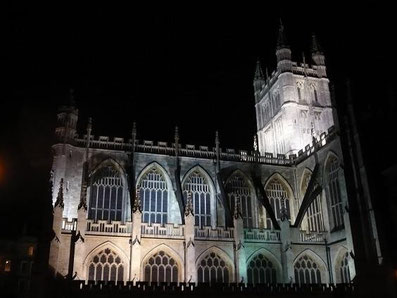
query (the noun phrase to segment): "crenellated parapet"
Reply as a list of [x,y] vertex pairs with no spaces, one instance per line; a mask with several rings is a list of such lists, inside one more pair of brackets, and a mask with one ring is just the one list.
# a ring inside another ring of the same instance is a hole
[[[334,139],[337,133],[334,127],[330,127],[327,132],[323,132],[318,138],[318,142],[315,149],[312,143],[307,145],[299,151],[297,155],[293,154],[286,155],[282,154],[265,153],[264,155],[258,155],[253,151],[229,149],[230,148],[219,148],[220,152],[220,160],[225,161],[230,161],[256,163],[264,164],[289,166],[301,161],[311,155],[316,149],[321,148]],[[98,149],[122,151],[129,151],[132,147],[131,139],[126,142],[124,138],[118,137],[111,138],[107,136],[100,136],[98,137],[92,136],[89,144],[89,148],[94,149]],[[161,141],[138,140],[138,138],[135,142],[135,152],[140,153],[146,153],[173,156],[175,155],[175,144]],[[180,157],[190,157],[215,160],[216,156],[216,147],[198,146],[189,144],[181,145],[180,143],[178,153]],[[87,144],[86,135],[82,138],[76,138],[76,147],[85,148]]]

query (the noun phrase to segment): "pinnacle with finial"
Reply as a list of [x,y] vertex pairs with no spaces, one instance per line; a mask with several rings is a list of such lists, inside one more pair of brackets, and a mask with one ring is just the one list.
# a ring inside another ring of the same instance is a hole
[[240,210],[240,202],[238,198],[239,197],[235,197],[234,211],[233,216],[236,220],[237,219],[242,216],[241,215],[239,208]]
[[141,212],[142,210],[141,205],[140,194],[140,190],[141,189],[137,188],[134,201],[133,207],[132,209],[133,213],[137,212]]
[[185,216],[188,216],[189,214],[194,215],[193,211],[193,207],[192,194],[190,190],[187,194],[185,210]]
[[91,117],[88,118],[87,131],[91,131],[92,129],[92,122],[93,124],[92,119]]
[[134,120],[132,130],[132,135],[136,136],[137,131],[136,127],[136,123]]
[[256,68],[255,73],[254,80],[264,80],[264,77],[263,72],[261,66],[260,60],[258,57],[256,64]]
[[175,142],[176,144],[179,140],[179,133],[178,126],[175,126],[175,131],[174,136]]
[[284,48],[289,48],[287,40],[285,35],[284,28],[281,18],[280,17],[280,22],[278,35],[277,44],[277,48],[278,50]]
[[64,204],[63,191],[63,178],[61,178],[60,183],[60,184],[57,197],[54,207],[60,206],[58,207],[63,208],[64,208]]
[[219,137],[218,129],[215,133],[215,144],[218,145],[220,144]]
[[76,91],[72,88],[70,88],[69,92],[69,96],[70,106],[73,106],[74,108],[75,104],[74,93]]
[[314,33],[312,35],[312,40],[311,49],[312,53],[322,53],[321,47],[320,46]]

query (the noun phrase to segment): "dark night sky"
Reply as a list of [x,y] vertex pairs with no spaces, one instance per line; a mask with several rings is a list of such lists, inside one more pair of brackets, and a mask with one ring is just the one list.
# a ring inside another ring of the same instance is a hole
[[[157,7],[132,7],[72,4],[68,1],[56,6],[40,5],[21,6],[13,5],[1,10],[0,18],[7,21],[3,27],[0,64],[2,79],[0,106],[2,114],[0,121],[0,193],[2,221],[21,214],[30,222],[37,221],[48,208],[49,200],[47,193],[53,135],[57,106],[68,102],[68,90],[74,87],[76,101],[80,111],[80,133],[85,126],[90,115],[94,118],[93,134],[129,137],[133,121],[137,122],[139,139],[172,141],[174,126],[179,125],[182,143],[213,146],[214,131],[219,129],[222,147],[250,150],[256,126],[252,82],[257,57],[272,71],[275,67],[275,47],[279,18],[282,17],[295,60],[301,61],[303,50],[308,58],[311,33],[316,33],[326,55],[329,77],[336,83],[337,99],[342,106],[344,101],[343,84],[347,77],[351,78],[356,108],[368,152],[379,146],[391,146],[391,137],[378,140],[372,136],[396,135],[391,128],[395,103],[395,60],[396,46],[391,43],[395,39],[393,10],[374,1],[352,7],[332,6],[329,1],[305,2],[293,5],[229,7],[222,8],[193,6]],[[366,159],[375,177],[391,161],[378,153],[377,159]],[[373,124],[373,119],[382,120]],[[40,224],[31,224],[38,229]]]

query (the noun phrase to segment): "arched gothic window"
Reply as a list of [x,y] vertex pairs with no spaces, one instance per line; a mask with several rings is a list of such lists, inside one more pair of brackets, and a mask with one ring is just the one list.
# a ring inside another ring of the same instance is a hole
[[[309,231],[324,231],[324,224],[323,219],[322,204],[321,195],[318,195],[309,206],[306,212],[305,218],[307,223],[307,227]],[[303,198],[304,196],[311,178],[311,174],[312,173],[306,172],[303,178],[301,191]]]
[[88,267],[88,280],[118,281],[123,281],[124,277],[124,267],[123,263],[121,259],[113,250],[107,248],[100,251],[97,255],[93,257]]
[[351,281],[350,276],[350,272],[348,262],[349,258],[349,254],[347,251],[341,261],[339,270],[340,272],[340,279],[341,283],[350,283]]
[[235,206],[235,200],[238,200],[241,214],[243,219],[244,227],[248,227],[252,228],[254,224],[253,213],[253,207],[252,192],[246,180],[242,175],[238,174],[234,174],[228,181],[226,185],[226,190],[228,197],[229,201],[229,205],[233,214]]
[[295,282],[301,284],[313,284],[317,283],[320,284],[321,282],[321,273],[318,264],[312,260],[309,256],[305,255],[301,257],[296,261],[294,266]]
[[276,270],[274,264],[266,258],[263,254],[259,253],[258,255],[251,259],[252,260],[248,263],[247,274],[248,283],[258,284],[259,283],[276,283],[277,281],[276,274]]
[[[275,214],[275,218],[280,221],[282,212],[286,213],[288,219],[290,219],[290,203],[288,193],[283,186],[280,180],[274,177],[268,184],[266,188],[266,193],[268,197]],[[271,220],[269,215],[267,213],[267,228],[271,228],[272,226]]]
[[165,178],[161,172],[157,167],[153,166],[150,170],[145,173],[140,180],[139,185],[139,191],[140,197],[142,204],[143,209],[142,214],[143,222],[151,224],[152,223],[157,223],[166,224],[168,220],[167,216],[168,204],[168,187]]
[[119,172],[109,165],[100,169],[93,174],[90,194],[88,218],[96,220],[107,220],[111,221],[114,220],[118,221],[122,220],[124,202],[123,189],[123,183]]
[[155,254],[149,258],[144,266],[145,281],[150,282],[178,282],[178,266],[175,260],[163,251],[159,251],[159,252]]
[[218,254],[211,252],[201,260],[198,266],[197,273],[198,283],[229,283],[229,276],[231,272],[230,268],[222,258]]
[[327,170],[328,168],[328,193],[330,200],[329,201],[332,216],[333,226],[333,230],[341,228],[344,226],[343,215],[342,201],[339,181],[338,177],[339,165],[338,159],[332,156],[328,162]]
[[195,225],[200,227],[205,226],[211,226],[211,196],[209,183],[204,175],[197,170],[195,170],[189,175],[184,183],[183,188],[183,194],[186,203],[187,196],[190,191],[192,196],[193,202],[195,221]]

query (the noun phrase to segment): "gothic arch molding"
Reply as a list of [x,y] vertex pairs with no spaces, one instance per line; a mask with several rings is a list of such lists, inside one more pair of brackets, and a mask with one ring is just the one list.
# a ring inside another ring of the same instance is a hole
[[292,263],[292,266],[295,267],[296,262],[302,257],[307,256],[313,259],[319,267],[321,276],[321,282],[324,283],[328,283],[329,281],[328,267],[327,266],[323,259],[315,252],[312,249],[308,248],[298,254],[295,258]]
[[100,169],[106,166],[111,166],[115,168],[121,175],[123,177],[123,181],[127,182],[126,179],[127,175],[124,168],[123,167],[120,163],[113,158],[111,157],[106,157],[106,158],[99,162],[95,165],[90,172],[89,176],[90,178]]
[[127,274],[129,266],[130,261],[128,256],[124,253],[122,249],[121,249],[111,241],[107,241],[98,245],[89,252],[86,256],[83,262],[83,271],[84,279],[87,280],[88,278],[88,267],[89,263],[93,257],[97,255],[100,251],[108,248],[114,250],[121,259],[123,263],[124,267],[124,274],[123,274],[125,278],[128,278]]
[[178,252],[166,244],[162,243],[154,247],[147,252],[143,257],[141,261],[140,268],[141,266],[141,273],[140,280],[145,280],[145,275],[144,277],[145,272],[144,267],[148,260],[155,254],[161,251],[163,251],[171,257],[175,259],[178,265],[178,281],[181,282],[184,280],[184,263],[182,258],[178,253]]
[[142,178],[146,173],[148,171],[153,167],[156,167],[163,175],[166,180],[167,184],[169,187],[169,189],[173,189],[173,185],[171,181],[170,176],[166,169],[160,164],[156,161],[152,161],[141,169],[141,171],[139,172],[135,181],[136,181],[136,187],[138,187],[139,183]]
[[[106,157],[95,165],[89,172],[88,176],[87,199],[88,211],[89,209],[88,217],[94,216],[96,220],[96,215],[91,215],[90,211],[92,210],[91,207],[106,210],[111,207],[111,205],[106,207],[99,207],[99,203],[95,202],[91,202],[92,196],[95,196],[95,192],[92,194],[94,182],[94,179],[99,172],[107,167],[111,168],[113,170],[119,174],[119,177],[112,177],[121,179],[121,186],[118,182],[117,184],[107,182],[98,186],[94,188],[99,192],[97,187],[104,189],[104,187],[118,187],[122,190],[121,194],[122,194],[121,198],[116,198],[116,193],[113,195],[105,195],[104,200],[107,199],[111,201],[121,199],[121,203],[118,203],[118,208],[121,209],[115,213],[120,212],[121,216],[120,217],[112,218],[117,220],[126,221],[130,220],[130,212],[129,212],[131,204],[130,199],[129,188],[129,184],[127,179],[128,175],[123,167],[118,161],[111,157]],[[112,219],[110,215],[109,215],[107,219],[105,214],[104,219],[108,220]],[[91,160],[95,159],[94,155]],[[118,190],[118,194],[120,193]]]
[[201,165],[197,164],[189,169],[190,170],[187,170],[183,177],[181,181],[182,182],[181,185],[183,186],[187,178],[196,170],[203,174],[208,181],[211,189],[212,190],[210,191],[215,193],[215,184],[211,176],[207,170],[203,167]]
[[286,178],[280,174],[280,173],[276,172],[269,177],[267,179],[264,184],[264,188],[266,189],[269,183],[274,179],[279,179],[284,185],[287,189],[290,196],[290,199],[292,199],[294,198],[294,194],[293,189],[291,185]]
[[[227,282],[225,283],[233,282],[235,278],[235,271],[234,264],[231,257],[223,250],[217,246],[213,246],[206,249],[202,252],[199,255],[196,259],[197,281],[200,282],[211,282],[216,280],[216,282]],[[207,271],[207,274],[204,272]]]
[[[290,184],[280,173],[276,172],[275,172],[267,179],[264,185],[264,190],[266,191],[267,190],[269,185],[272,181],[276,180],[280,181],[280,182],[287,194],[289,201],[288,200],[290,212],[290,218],[291,222],[294,222],[296,218],[298,212],[295,208],[294,204],[295,200],[293,189]],[[275,214],[277,219],[277,211],[273,206],[273,211]],[[271,199],[269,196],[269,200]]]
[[[163,204],[167,204],[167,208],[163,209],[160,210],[162,214],[167,217],[166,222],[180,224],[182,221],[180,208],[176,198],[172,181],[168,172],[162,165],[155,161],[148,163],[143,169],[141,169],[136,179],[136,189],[140,188],[141,183],[142,181],[150,171],[154,169],[159,172],[162,177],[163,181],[165,181],[166,189],[162,188],[161,191],[164,191],[161,196],[161,200],[164,201]],[[141,199],[142,207],[145,214],[145,209],[143,195],[141,192]],[[156,192],[155,188],[152,188],[152,190],[147,189],[147,191],[152,192]],[[147,200],[155,200],[155,197],[149,199],[149,196]],[[166,223],[162,218],[161,223]],[[165,213],[165,209],[166,209],[166,216]],[[147,222],[143,217],[144,221]]]
[[[195,165],[188,170],[184,175],[181,183],[182,193],[185,198],[187,190],[192,193],[193,207],[195,211],[199,210],[199,212],[195,212],[195,225],[198,226],[210,225],[214,228],[216,226],[217,216],[217,209],[216,190],[215,185],[213,180],[207,171],[200,165]],[[200,179],[196,179],[189,181],[190,177],[194,177],[196,171],[200,177],[200,174],[204,181]]]
[[257,255],[262,253],[263,255],[275,264],[276,268],[276,273],[277,281],[281,281],[282,279],[282,267],[280,262],[274,254],[275,253],[273,253],[264,247],[260,247],[250,254],[247,259],[247,268],[249,263],[249,262],[257,256]]
[[[341,160],[337,154],[334,151],[330,150],[327,152],[326,159],[325,157],[322,171],[323,173],[322,177],[324,177],[323,180],[324,182],[322,183],[326,183],[326,179],[324,178],[328,177],[327,168],[329,163],[331,159],[335,158],[338,162],[340,165],[340,160]],[[341,167],[340,169],[342,169]]]
[[230,211],[231,217],[234,212],[235,201],[239,202],[239,207],[241,214],[243,218],[244,227],[250,228],[254,228],[258,227],[259,222],[263,216],[263,210],[258,208],[258,201],[255,190],[253,182],[248,175],[239,169],[235,169],[229,176],[224,184],[224,188],[226,197]]

